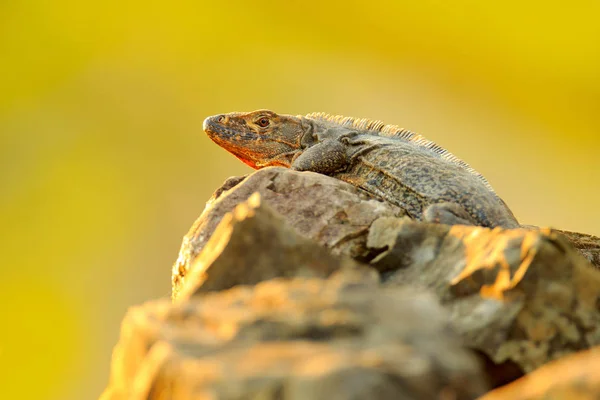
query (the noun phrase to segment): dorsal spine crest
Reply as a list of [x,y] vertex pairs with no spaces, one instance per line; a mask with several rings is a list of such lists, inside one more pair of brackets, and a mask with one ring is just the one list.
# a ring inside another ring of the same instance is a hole
[[340,115],[332,115],[321,112],[314,112],[306,115],[305,117],[311,119],[333,123],[374,135],[401,139],[415,144],[416,146],[428,149],[438,154],[441,158],[458,165],[481,180],[491,192],[495,194],[494,190],[485,178],[468,164],[440,146],[418,134],[394,125],[386,124],[379,120],[373,120],[365,118],[360,118],[348,117]]

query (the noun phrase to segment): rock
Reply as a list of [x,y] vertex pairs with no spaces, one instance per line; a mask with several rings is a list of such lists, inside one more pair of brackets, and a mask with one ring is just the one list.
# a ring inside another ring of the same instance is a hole
[[452,226],[429,224],[383,217],[372,224],[367,243],[369,247],[386,249],[372,262],[380,271],[387,271],[385,286],[409,286],[433,291],[445,308],[453,326],[470,346],[483,352],[496,363],[513,361],[527,373],[552,360],[600,344],[600,271],[593,268],[574,250],[563,236],[547,230],[514,229],[510,230],[465,226]]
[[486,391],[485,379],[474,356],[461,347],[459,339],[448,327],[444,313],[430,294],[407,289],[381,288],[376,278],[368,279],[356,271],[339,271],[327,279],[275,279],[252,286],[238,286],[229,290],[193,296],[172,304],[166,299],[155,301],[130,309],[122,324],[121,337],[113,353],[111,381],[101,400],[134,399],[327,399],[472,399]]
[[[557,234],[563,235],[576,250],[591,264],[595,267],[600,269],[600,238],[596,236],[588,234],[562,230],[552,228],[550,231]],[[521,226],[528,229],[539,230],[543,229],[548,230],[548,228],[542,228],[531,225],[525,225]]]
[[587,350],[600,344],[600,270],[590,267],[600,261],[600,239],[589,235],[531,227],[512,230],[430,224],[410,220],[401,209],[374,198],[349,184],[323,175],[280,168],[265,168],[245,177],[228,179],[213,197],[185,237],[173,273],[173,302],[163,299],[130,309],[123,323],[121,337],[113,355],[110,383],[102,399],[471,399],[528,372],[533,380],[520,380],[488,395],[520,399],[548,396],[598,396],[598,350]]
[[178,292],[192,263],[204,247],[222,218],[239,204],[246,201],[253,193],[258,192],[262,200],[283,217],[287,224],[301,235],[312,240],[328,249],[334,254],[344,254],[361,261],[368,260],[374,256],[365,245],[369,226],[376,219],[382,216],[401,216],[405,213],[397,207],[372,198],[352,185],[323,175],[310,172],[299,172],[279,167],[272,167],[259,170],[244,178],[230,178],[213,196],[200,217],[196,220],[183,240],[179,256],[173,268],[172,278],[173,292]]
[[551,231],[563,235],[584,257],[587,260],[595,267],[600,268],[600,238],[596,236],[588,234],[554,229]]
[[[264,201],[280,212],[287,223],[296,231],[334,253],[353,257],[376,268],[387,286],[409,286],[432,290],[446,309],[452,323],[468,345],[484,354],[496,365],[513,362],[521,372],[529,372],[554,359],[600,344],[599,315],[600,272],[592,268],[570,245],[560,233],[533,227],[509,230],[421,223],[398,217],[402,212],[386,204],[366,197],[354,187],[323,175],[298,172],[280,168],[268,168],[256,172],[236,185],[239,180],[232,181],[207,207],[186,238],[175,273],[173,292],[175,296],[194,260],[199,256],[200,264],[209,265],[211,257],[206,254],[198,255],[227,209],[239,204],[249,197],[253,190],[260,192]],[[239,275],[225,285],[221,282],[211,287],[222,289],[237,284],[249,284],[276,276],[325,276],[342,267],[337,260],[331,268],[295,266],[285,263],[286,255],[270,265],[265,256],[258,262],[259,256],[253,254],[252,262],[245,262],[232,254],[249,254],[263,246],[256,243],[252,245],[231,244],[230,261],[215,269],[214,283],[229,272]],[[270,228],[269,232],[275,232],[280,224],[273,215],[263,218],[274,223],[256,223],[250,231]],[[252,239],[278,237],[278,243],[287,237],[297,237],[283,231],[279,234],[263,233]],[[276,254],[281,244],[265,244],[266,252]],[[196,289],[203,277],[193,278]],[[201,291],[214,290],[205,282]],[[247,271],[246,277],[241,277],[237,271]],[[207,267],[199,267],[195,271],[205,271]],[[320,252],[318,258],[330,256]],[[253,273],[261,277],[248,279]]]
[[504,387],[495,390],[483,396],[479,400],[534,400],[538,399],[571,400],[596,399],[600,398],[600,346],[589,350],[572,355],[551,363]]
[[[179,255],[172,269],[172,285],[174,293],[178,292],[192,263],[201,251],[224,215],[246,200],[255,192],[260,193],[262,199],[285,219],[292,228],[302,235],[315,241],[328,249],[334,254],[345,254],[360,261],[368,262],[378,254],[366,246],[366,239],[371,223],[379,217],[400,217],[406,214],[403,210],[393,205],[373,198],[368,194],[345,182],[320,174],[309,172],[301,172],[279,167],[270,167],[256,171],[248,176],[228,178],[208,202],[202,214],[194,223],[183,239]],[[554,230],[555,232],[565,235],[571,244],[593,265],[600,268],[600,238],[582,233]],[[539,230],[536,226],[526,226],[530,229]]]
[[327,277],[337,270],[344,269],[362,269],[364,274],[376,277],[376,271],[360,265],[347,256],[334,256],[328,250],[309,239],[301,236],[288,226],[282,218],[261,201],[261,196],[257,191],[245,202],[238,204],[232,212],[225,214],[201,253],[196,257],[181,284],[173,288],[173,299],[186,298],[198,293],[228,289],[238,285],[252,285],[269,279],[283,277]]

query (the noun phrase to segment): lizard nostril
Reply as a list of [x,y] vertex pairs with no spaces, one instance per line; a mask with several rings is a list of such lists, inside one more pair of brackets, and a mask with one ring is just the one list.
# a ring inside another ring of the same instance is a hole
[[219,123],[221,123],[225,121],[225,116],[223,115],[219,115],[218,117],[217,115],[216,121]]

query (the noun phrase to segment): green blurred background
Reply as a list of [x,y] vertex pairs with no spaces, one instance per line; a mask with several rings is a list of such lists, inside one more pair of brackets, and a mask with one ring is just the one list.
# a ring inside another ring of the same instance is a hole
[[204,207],[204,203],[226,177],[250,172],[246,166],[208,140],[201,131],[202,119],[216,113],[267,108],[294,115],[317,111],[380,119],[417,131],[451,150],[485,175],[523,223],[557,227],[600,235],[600,160],[597,155],[600,142],[600,2],[575,0],[558,7],[558,2],[404,1],[335,2],[317,1],[184,1],[167,4],[155,1],[5,1],[0,2],[0,118],[2,179],[0,204],[3,232],[1,246],[0,299],[3,327],[0,331],[0,379],[3,398],[70,399],[96,398],[107,383],[111,351],[118,338],[120,321],[129,306],[170,294],[170,268],[177,255],[181,238]]

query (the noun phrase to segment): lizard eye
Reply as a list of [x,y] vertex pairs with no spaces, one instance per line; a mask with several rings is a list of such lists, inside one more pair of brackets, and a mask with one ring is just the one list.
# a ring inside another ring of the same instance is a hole
[[265,128],[265,127],[269,126],[270,122],[268,118],[264,117],[262,117],[256,121],[257,122],[255,123],[261,127]]

